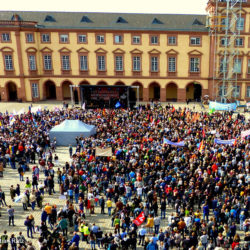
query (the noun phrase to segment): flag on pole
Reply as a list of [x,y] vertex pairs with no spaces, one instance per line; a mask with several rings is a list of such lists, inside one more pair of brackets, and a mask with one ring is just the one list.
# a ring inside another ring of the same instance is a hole
[[115,108],[120,108],[121,106],[120,102],[119,101],[115,104]]
[[82,105],[82,109],[85,110],[85,104],[86,106],[85,101]]
[[205,138],[205,134],[206,136],[205,131],[204,126],[202,132],[202,137]]
[[145,220],[145,215],[143,211],[137,216],[137,218],[133,220],[133,222],[136,226],[140,226]]
[[209,115],[211,115],[215,110],[215,108],[213,108],[209,110]]
[[198,149],[201,154],[202,152],[204,143],[203,140],[202,140],[199,146],[199,149]]

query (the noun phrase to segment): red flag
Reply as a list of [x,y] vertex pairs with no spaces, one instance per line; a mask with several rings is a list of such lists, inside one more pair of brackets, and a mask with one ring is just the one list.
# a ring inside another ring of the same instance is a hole
[[145,215],[143,211],[142,211],[134,221],[133,219],[133,223],[137,225],[138,226],[140,226],[145,220]]
[[175,107],[172,108],[172,113],[176,112],[175,111]]
[[233,144],[235,147],[237,143],[237,140],[236,138]]
[[205,129],[203,127],[202,134],[203,139],[205,136]]

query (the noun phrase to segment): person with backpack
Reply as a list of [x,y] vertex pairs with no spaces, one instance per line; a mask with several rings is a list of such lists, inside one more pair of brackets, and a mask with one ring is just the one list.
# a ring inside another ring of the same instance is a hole
[[29,239],[31,235],[31,238],[33,238],[32,231],[32,221],[29,216],[27,217],[26,218],[26,219],[24,223],[25,227],[26,225],[27,232],[27,236]]

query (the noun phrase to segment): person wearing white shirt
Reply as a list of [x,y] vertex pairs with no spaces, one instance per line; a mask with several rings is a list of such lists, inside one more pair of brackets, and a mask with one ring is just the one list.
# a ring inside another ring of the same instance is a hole
[[145,235],[147,234],[147,230],[143,227],[145,226],[141,226],[141,227],[138,232],[139,236],[139,245],[142,245],[143,247],[145,240]]

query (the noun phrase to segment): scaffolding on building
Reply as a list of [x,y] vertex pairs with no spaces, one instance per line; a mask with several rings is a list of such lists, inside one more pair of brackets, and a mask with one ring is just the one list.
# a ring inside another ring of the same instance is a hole
[[241,72],[242,62],[239,58],[240,34],[241,29],[244,27],[244,19],[241,18],[242,2],[246,2],[246,0],[210,0],[213,4],[208,15],[208,20],[209,34],[211,38],[211,41],[214,46],[213,51],[213,94],[212,99],[225,103],[228,102],[236,101],[239,94],[239,89],[237,83],[237,75]]

